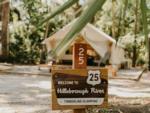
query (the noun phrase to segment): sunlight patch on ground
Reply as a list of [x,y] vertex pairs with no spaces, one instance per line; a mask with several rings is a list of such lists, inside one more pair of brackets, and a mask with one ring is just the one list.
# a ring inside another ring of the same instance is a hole
[[110,80],[109,83],[109,87],[108,91],[109,95],[112,95],[120,97],[136,98],[141,98],[150,97],[150,83],[145,82],[144,84],[142,81],[138,82],[130,80]]
[[11,105],[13,106],[0,106],[0,113],[51,113],[50,107],[46,106],[42,106],[28,105],[22,105],[24,106],[20,105],[14,105],[16,106]]
[[119,80],[115,79],[117,80],[109,80],[109,84],[114,85],[123,85],[124,86],[131,85],[136,82],[132,81],[129,82],[128,80]]
[[50,89],[51,87],[51,85],[49,81],[42,81],[38,83],[38,87],[41,88],[46,89]]
[[16,113],[15,110],[10,107],[2,106],[0,108],[0,113]]
[[40,94],[35,97],[37,97],[41,98],[48,97],[49,99],[50,95],[51,94]]
[[[0,103],[6,103],[7,102],[7,98],[6,100],[7,96],[3,94],[3,96],[1,93],[0,98]],[[0,111],[0,113],[1,113],[1,112]]]
[[21,97],[22,99],[20,100],[25,101],[34,101],[34,98],[28,95],[24,94],[20,96],[23,96]]
[[[126,90],[122,88],[110,88],[109,91],[109,95],[114,95],[120,97],[126,97],[131,98],[135,98],[140,97],[138,98],[146,97],[150,97],[150,94],[148,93],[143,92],[143,94],[141,90],[141,92],[137,92],[132,90]],[[132,91],[132,92],[131,93],[131,91]]]
[[23,84],[27,87],[35,87],[43,89],[49,89],[50,91],[51,85],[49,81],[39,81],[41,82],[30,84],[32,83],[28,84],[30,83],[26,84]]

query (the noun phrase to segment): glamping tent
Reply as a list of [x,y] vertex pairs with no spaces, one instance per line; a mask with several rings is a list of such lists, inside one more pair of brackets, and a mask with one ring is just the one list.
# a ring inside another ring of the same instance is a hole
[[[79,34],[72,44],[70,44],[70,48],[76,40],[80,40],[79,42],[87,43],[91,48],[91,50],[94,50],[96,54],[100,56],[100,58],[104,58],[106,53],[107,53],[110,42],[111,44],[111,55],[109,59],[110,63],[116,65],[121,64],[124,60],[124,52],[122,48],[118,46],[116,46],[116,41],[113,39],[108,35],[98,29],[91,24],[88,23],[84,28]],[[48,52],[49,52],[53,49],[59,45],[71,28],[73,24],[73,22],[65,26],[57,32],[48,38],[43,41],[42,44],[45,44]],[[69,55],[64,54],[67,53],[66,50],[61,50],[60,48],[60,51],[64,51],[64,53],[59,54],[59,60],[71,60],[72,58],[71,54]],[[91,53],[93,52],[88,52]],[[97,61],[98,63],[98,60]]]

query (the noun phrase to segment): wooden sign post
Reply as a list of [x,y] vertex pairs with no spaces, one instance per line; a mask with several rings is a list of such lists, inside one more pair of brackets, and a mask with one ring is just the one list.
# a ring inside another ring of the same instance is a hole
[[108,70],[105,68],[100,68],[102,69],[97,68],[93,68],[87,69],[87,48],[86,44],[76,43],[78,44],[74,44],[73,51],[73,69],[69,67],[53,67],[52,72],[52,110],[64,110],[73,109],[74,113],[85,113],[85,108],[86,108],[93,105],[98,107],[105,108],[107,107],[108,101]]
[[[73,68],[76,69],[86,69],[87,65],[87,44],[75,43],[73,49]],[[85,109],[76,109],[75,108],[74,113],[85,113]]]
[[86,44],[76,43],[75,42],[73,49],[73,69],[86,69],[87,65],[87,45]]

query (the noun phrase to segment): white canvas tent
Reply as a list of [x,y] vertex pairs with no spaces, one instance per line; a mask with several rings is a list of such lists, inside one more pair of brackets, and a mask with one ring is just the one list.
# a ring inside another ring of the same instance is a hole
[[[80,33],[80,35],[82,35],[84,39],[101,57],[105,57],[104,56],[107,51],[108,47],[108,42],[112,42],[113,43],[111,56],[110,61],[113,64],[119,64],[123,62],[124,60],[124,52],[122,48],[118,46],[116,46],[116,41],[113,39],[108,35],[98,29],[91,24],[87,24],[84,28]],[[48,38],[43,41],[43,42],[41,43],[46,44],[47,50],[48,52],[52,50],[53,48],[57,47],[60,42],[61,44],[61,42],[65,36],[69,31],[71,28],[73,24],[73,22],[65,26],[60,30]],[[64,56],[62,54],[60,58]],[[61,49],[60,51],[62,51]]]

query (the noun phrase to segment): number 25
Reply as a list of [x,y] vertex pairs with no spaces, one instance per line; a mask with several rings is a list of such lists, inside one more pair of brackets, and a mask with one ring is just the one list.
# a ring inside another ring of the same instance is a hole
[[92,72],[90,75],[90,78],[91,76],[90,81],[98,81],[99,77],[98,79],[99,74],[97,73],[93,74]]
[[79,64],[83,64],[84,62],[84,48],[79,48]]

